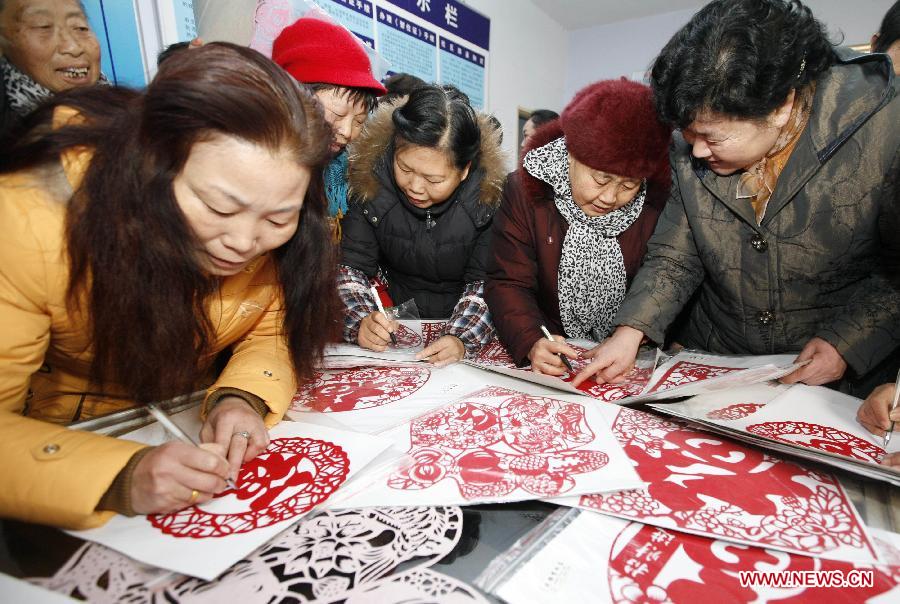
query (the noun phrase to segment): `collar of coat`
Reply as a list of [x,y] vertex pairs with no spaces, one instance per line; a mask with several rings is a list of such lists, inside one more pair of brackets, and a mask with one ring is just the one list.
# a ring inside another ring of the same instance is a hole
[[[392,111],[406,102],[406,96],[393,102],[380,105],[373,115],[367,121],[358,139],[350,146],[348,177],[351,196],[367,201],[374,199],[381,188],[392,184],[383,182],[379,176],[390,171],[387,162],[393,159],[388,157],[393,141],[394,128],[392,120]],[[478,113],[478,121],[481,132],[481,143],[477,169],[483,173],[478,198],[481,204],[494,208],[499,204],[506,174],[505,167],[505,156],[501,149],[499,133],[488,120],[486,115]],[[477,168],[473,165],[469,178]]]

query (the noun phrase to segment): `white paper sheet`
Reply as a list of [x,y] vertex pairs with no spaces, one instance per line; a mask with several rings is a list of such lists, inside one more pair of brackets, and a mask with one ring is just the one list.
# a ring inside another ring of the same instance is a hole
[[759,404],[766,393],[760,390],[753,392],[742,389],[701,397],[680,403],[651,406],[665,413],[694,421],[705,429],[719,432],[761,447],[834,466],[859,475],[900,486],[900,471],[878,464],[885,454],[900,451],[900,439],[892,440],[886,452],[883,446],[883,439],[872,435],[855,420],[861,400],[826,388],[795,385],[789,388],[782,388],[764,404]]
[[441,368],[420,364],[415,366],[364,367],[315,373],[315,379],[301,387],[292,401],[288,416],[298,421],[316,421],[324,414],[352,430],[374,434],[407,422],[413,418],[482,387],[479,373],[470,367],[459,364]]
[[613,431],[647,487],[616,493],[552,499],[554,503],[573,506],[658,526],[749,545],[843,561],[869,563],[876,561],[876,551],[864,525],[844,490],[834,477],[766,454],[756,449],[636,410],[601,406],[601,413],[613,420]]
[[[555,602],[645,603],[650,602],[697,602],[713,604],[784,602],[857,602],[870,604],[896,602],[900,596],[900,566],[861,565],[811,558],[704,538],[588,513],[582,513],[535,553],[524,551],[521,562],[511,568],[493,593],[511,604]],[[861,587],[823,586],[782,587],[741,585],[741,571],[796,572],[803,581],[806,572],[820,572],[821,581],[840,578],[871,578],[871,585]],[[540,535],[528,535],[523,540],[535,541]]]
[[384,476],[376,477],[364,488],[329,501],[329,508],[343,508],[394,505],[438,505],[507,502],[554,496],[631,488],[641,482],[610,431],[609,424],[597,410],[604,405],[589,399],[586,404],[530,395],[490,386],[382,434],[392,440],[397,449],[406,450],[412,461]]
[[399,320],[397,328],[394,333],[398,341],[397,345],[390,344],[385,351],[379,352],[366,349],[355,344],[343,343],[334,344],[327,347],[325,351],[326,363],[329,356],[339,357],[346,356],[374,359],[397,362],[416,362],[415,355],[424,348],[425,342],[423,331],[422,322],[418,320]]
[[270,431],[271,443],[266,452],[243,465],[238,477],[236,491],[228,490],[201,506],[191,506],[175,514],[129,517],[115,516],[105,526],[84,531],[71,531],[75,537],[104,544],[142,562],[208,580],[213,578],[272,537],[293,524],[314,507],[322,503],[350,477],[390,446],[390,441],[376,437],[285,420]]

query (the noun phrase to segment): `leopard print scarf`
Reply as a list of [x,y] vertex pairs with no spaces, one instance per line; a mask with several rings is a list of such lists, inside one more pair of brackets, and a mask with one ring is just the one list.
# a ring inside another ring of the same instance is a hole
[[555,206],[569,225],[564,240],[558,274],[560,316],[567,337],[592,337],[599,341],[609,334],[613,326],[613,320],[625,295],[627,279],[621,248],[616,237],[630,226],[641,214],[646,194],[646,181],[633,200],[624,206],[603,216],[588,217],[574,201],[571,189],[568,154],[565,138],[561,137],[528,153],[522,162],[527,173],[553,186]]
[[0,67],[5,85],[7,101],[11,110],[19,116],[24,116],[31,112],[42,102],[52,96],[52,91],[34,80],[3,57],[0,61]]

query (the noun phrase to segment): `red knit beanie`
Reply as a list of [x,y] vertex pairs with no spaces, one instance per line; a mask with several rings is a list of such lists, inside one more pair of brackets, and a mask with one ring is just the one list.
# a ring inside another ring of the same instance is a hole
[[379,96],[387,92],[384,86],[373,77],[370,61],[361,43],[346,28],[315,18],[301,18],[283,30],[273,43],[272,60],[302,83],[325,83],[350,88],[372,89]]
[[666,177],[661,173],[669,171],[668,154],[671,138],[671,128],[660,121],[653,102],[651,88],[638,83],[622,79],[602,81],[592,84],[579,91],[561,114],[560,122],[568,150],[575,159],[592,168],[620,176],[645,178],[655,180]]

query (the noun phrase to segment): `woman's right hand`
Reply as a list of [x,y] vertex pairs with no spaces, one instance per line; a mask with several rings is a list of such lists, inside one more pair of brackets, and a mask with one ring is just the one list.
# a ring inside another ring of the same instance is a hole
[[595,376],[596,383],[617,383],[625,379],[625,375],[633,368],[640,345],[644,337],[643,332],[634,328],[626,326],[619,326],[612,335],[599,345],[583,355],[594,360],[581,370],[571,384],[576,387],[590,377]]
[[556,376],[561,376],[567,373],[567,369],[558,355],[563,354],[570,359],[578,359],[579,353],[564,341],[557,341],[555,336],[553,341],[546,338],[541,338],[536,341],[527,355],[531,363],[531,371],[538,373]]
[[230,470],[224,448],[216,443],[207,443],[196,446],[175,440],[154,448],[139,461],[133,472],[130,495],[132,508],[136,514],[171,513],[195,504],[204,503],[226,488],[225,478]]
[[360,347],[380,352],[385,350],[390,342],[390,335],[395,329],[391,322],[380,312],[376,311],[366,316],[361,322],[357,342]]

